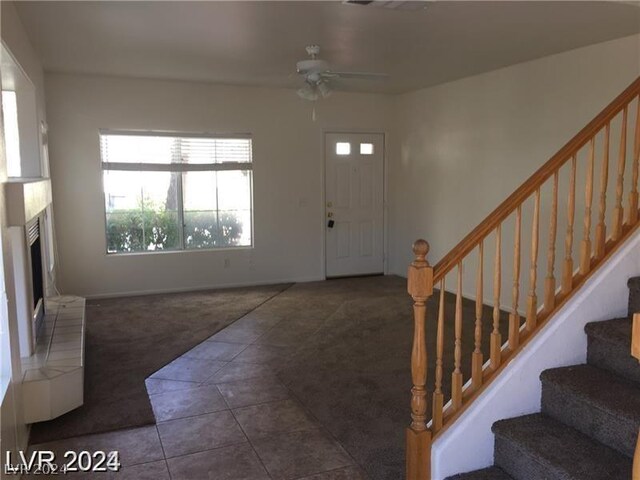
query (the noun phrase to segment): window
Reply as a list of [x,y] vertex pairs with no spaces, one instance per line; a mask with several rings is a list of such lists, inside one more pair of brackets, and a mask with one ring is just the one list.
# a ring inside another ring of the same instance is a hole
[[374,147],[372,143],[360,143],[360,154],[363,155],[372,155],[374,152]]
[[17,97],[15,91],[2,90],[2,111],[4,126],[7,166],[7,175],[10,177],[21,177],[20,144],[18,118]]
[[116,253],[252,246],[252,140],[249,136],[227,137],[192,135],[175,136],[158,133],[143,134],[124,132],[101,132],[100,137],[105,202],[107,253]]
[[337,142],[336,145],[336,154],[339,155],[350,155],[351,151],[351,146],[349,142]]

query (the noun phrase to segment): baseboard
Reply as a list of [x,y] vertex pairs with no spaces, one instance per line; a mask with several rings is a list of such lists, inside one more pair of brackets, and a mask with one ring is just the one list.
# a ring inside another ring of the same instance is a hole
[[[298,277],[278,279],[273,279],[262,281],[253,281],[225,283],[212,284],[204,286],[194,287],[186,287],[162,289],[154,289],[117,292],[112,292],[81,295],[88,300],[95,299],[101,299],[125,297],[177,293],[192,292],[232,288],[273,285],[287,283],[302,283],[326,280],[321,276],[307,276],[305,277]],[[63,294],[71,294],[66,292]]]

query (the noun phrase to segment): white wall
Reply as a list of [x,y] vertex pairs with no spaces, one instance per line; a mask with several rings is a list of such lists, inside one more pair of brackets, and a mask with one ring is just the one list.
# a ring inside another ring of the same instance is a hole
[[[400,96],[395,105],[399,132],[389,166],[390,204],[390,271],[404,276],[411,257],[411,243],[418,238],[426,238],[431,244],[430,261],[434,264],[528,177],[583,127],[605,106],[640,74],[640,36],[636,35],[551,56]],[[575,253],[582,233],[584,157],[582,157],[577,182],[576,232]],[[614,195],[617,133],[615,124],[612,131],[608,202],[610,211]],[[503,228],[503,263],[511,265],[512,223]],[[558,258],[561,258],[565,216],[564,197],[561,197],[558,233]],[[530,212],[527,208],[523,220],[523,258],[527,258],[530,227]],[[545,229],[547,220],[548,190],[544,190],[541,224]],[[546,231],[542,230],[540,252],[546,252]],[[495,246],[491,243],[484,248],[490,257]],[[596,186],[593,205],[598,203],[598,191]],[[523,279],[529,267],[523,263]],[[598,150],[596,175],[601,156]],[[473,277],[473,269],[469,267],[468,276]],[[493,265],[490,258],[484,264]]]
[[48,162],[47,155],[39,141],[40,122],[46,122],[46,117],[43,69],[39,58],[31,44],[25,30],[12,2],[2,2],[3,7],[2,32],[2,40],[34,88],[33,98],[30,92],[23,88],[19,95],[25,96],[18,102],[28,103],[30,108],[36,107],[36,119],[29,111],[23,112],[22,118],[19,117],[21,136],[23,131],[32,137],[34,145],[21,145],[21,156],[27,158],[21,158],[23,177],[48,177]]
[[[0,149],[0,208],[0,233],[3,262],[0,266],[3,270],[5,286],[7,297],[8,330],[11,362],[11,378],[6,391],[2,390],[0,412],[0,442],[2,453],[2,463],[5,457],[5,451],[10,450],[14,452],[26,448],[28,436],[28,428],[23,419],[22,410],[21,370],[20,363],[17,319],[15,303],[13,265],[11,254],[11,249],[5,215],[4,184],[7,180],[6,171],[6,161],[3,149]],[[37,114],[37,122],[45,120],[44,86],[42,66],[29,41],[12,2],[0,2],[0,33],[2,40],[35,88],[35,95]],[[42,172],[45,176],[48,171],[46,156],[34,153],[31,158],[34,174]],[[26,150],[36,153],[40,145],[39,139],[35,139],[31,149]]]
[[[311,120],[312,104],[299,99],[293,90],[222,86],[206,84],[103,77],[47,74],[46,82],[50,135],[51,172],[59,253],[60,285],[64,292],[91,296],[290,281],[323,279],[324,208],[323,203],[323,130],[352,130],[390,133],[391,98],[382,95],[337,93],[317,104],[317,122]],[[224,133],[251,132],[254,144],[254,249],[217,251],[199,251],[106,256],[103,200],[98,138],[100,128]],[[230,268],[224,269],[225,258],[230,259]]]
[[539,378],[542,371],[551,368],[586,363],[587,338],[583,327],[590,322],[627,316],[628,293],[627,280],[640,272],[640,233],[636,232],[587,282],[574,298],[570,300],[502,372],[499,376],[457,420],[434,443],[432,449],[432,480],[441,480],[452,475],[493,465],[494,439],[491,429],[492,424],[498,420],[541,411],[541,383]]

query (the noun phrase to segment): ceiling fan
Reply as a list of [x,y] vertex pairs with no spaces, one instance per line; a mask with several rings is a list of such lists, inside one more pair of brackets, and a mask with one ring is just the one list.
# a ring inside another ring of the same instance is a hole
[[380,73],[350,72],[333,71],[327,61],[318,58],[321,48],[317,45],[308,45],[305,50],[311,58],[297,62],[296,67],[297,73],[304,79],[305,85],[297,91],[298,96],[307,100],[314,101],[328,96],[332,93],[331,80],[338,78],[346,78],[368,80],[374,80],[386,78],[389,75]]

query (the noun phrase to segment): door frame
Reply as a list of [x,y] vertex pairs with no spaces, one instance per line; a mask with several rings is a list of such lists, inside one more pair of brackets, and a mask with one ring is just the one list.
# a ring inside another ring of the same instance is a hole
[[388,231],[388,175],[387,160],[389,152],[387,138],[388,132],[383,130],[360,128],[323,128],[321,138],[322,146],[321,150],[322,154],[321,191],[321,203],[320,224],[322,236],[322,279],[327,281],[327,267],[326,262],[327,258],[326,235],[326,162],[327,158],[326,153],[326,134],[371,134],[382,135],[383,151],[383,183],[382,187],[383,201],[382,216],[383,214],[383,274],[387,276],[389,272],[388,251],[388,244],[389,240]]

